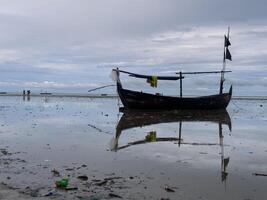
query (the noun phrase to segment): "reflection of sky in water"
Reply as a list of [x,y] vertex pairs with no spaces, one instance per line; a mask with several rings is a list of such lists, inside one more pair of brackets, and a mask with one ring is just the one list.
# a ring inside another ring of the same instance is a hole
[[[155,176],[154,182],[149,184],[156,186],[167,183],[179,186],[184,193],[185,197],[194,199],[199,195],[212,199],[216,198],[220,199],[231,198],[241,199],[254,197],[261,199],[266,193],[264,188],[267,182],[266,178],[252,176],[252,173],[267,173],[267,157],[266,132],[267,128],[266,119],[266,111],[267,105],[266,101],[232,101],[228,108],[232,121],[232,133],[228,129],[227,125],[223,125],[224,157],[230,157],[230,161],[226,171],[229,173],[227,180],[228,191],[225,191],[220,179],[221,161],[221,145],[199,145],[183,144],[179,147],[177,142],[161,142],[137,145],[122,149],[116,152],[110,151],[110,141],[114,138],[116,125],[119,119],[118,114],[117,99],[58,98],[51,98],[45,99],[32,97],[30,101],[23,101],[21,97],[1,97],[0,118],[1,129],[0,136],[0,148],[8,147],[10,152],[26,152],[21,155],[31,167],[41,164],[47,164],[52,167],[61,167],[75,163],[88,165],[90,171],[97,170],[104,172],[114,172],[130,174],[138,174],[143,173],[147,176]],[[218,124],[207,122],[182,122],[182,138],[184,143],[205,143],[220,144]],[[179,137],[179,123],[173,122],[140,127],[124,130],[119,138],[119,146],[138,140],[143,140],[148,133],[154,129],[157,133],[157,137]],[[45,177],[48,172],[44,170],[39,172]],[[164,176],[160,177],[161,172]],[[18,177],[16,181],[20,182]]]

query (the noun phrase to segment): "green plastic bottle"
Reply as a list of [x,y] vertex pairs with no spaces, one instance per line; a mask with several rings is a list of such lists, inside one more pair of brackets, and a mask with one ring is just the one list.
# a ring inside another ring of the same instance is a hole
[[68,181],[70,180],[66,179],[62,179],[58,181],[56,181],[56,187],[59,188],[66,188],[68,185]]

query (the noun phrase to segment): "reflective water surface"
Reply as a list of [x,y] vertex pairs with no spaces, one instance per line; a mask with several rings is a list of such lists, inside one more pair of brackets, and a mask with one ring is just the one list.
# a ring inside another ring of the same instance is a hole
[[[180,199],[265,199],[266,195],[267,175],[267,102],[258,100],[248,101],[232,101],[227,110],[219,111],[199,112],[145,112],[127,111],[119,112],[118,99],[59,98],[37,97],[32,97],[23,101],[22,97],[0,97],[0,158],[1,182],[21,191],[28,187],[37,192],[37,197],[53,190],[52,198],[67,198],[72,199],[89,197],[101,199],[108,199],[111,192],[126,199],[159,199],[163,198]],[[68,177],[72,185],[79,189],[76,191],[54,191],[54,184],[57,179]],[[76,177],[86,175],[89,180],[83,181]],[[53,170],[59,171],[60,177],[54,175]],[[104,180],[103,184],[98,183]]]

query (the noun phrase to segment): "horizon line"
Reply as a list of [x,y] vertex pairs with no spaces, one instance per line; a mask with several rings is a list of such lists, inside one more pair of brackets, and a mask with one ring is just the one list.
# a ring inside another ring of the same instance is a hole
[[[42,92],[40,93],[34,92],[29,95],[29,96],[34,97],[70,97],[89,98],[118,98],[118,95],[113,93],[104,93],[98,94],[90,93],[92,94],[86,93],[72,93],[54,92]],[[232,99],[235,100],[267,100],[267,96],[232,96]],[[23,95],[23,93],[15,92],[0,92],[0,96],[4,97],[5,96],[19,96],[23,97],[23,96],[27,97],[28,96],[27,94]],[[199,97],[196,95],[183,95],[186,97]],[[175,95],[170,95],[173,96],[177,96]]]

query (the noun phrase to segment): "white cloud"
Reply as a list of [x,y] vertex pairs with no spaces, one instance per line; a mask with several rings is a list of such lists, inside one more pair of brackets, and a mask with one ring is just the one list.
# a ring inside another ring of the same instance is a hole
[[42,63],[38,65],[36,65],[36,68],[44,69],[50,71],[56,72],[57,71],[67,71],[68,73],[72,73],[70,72],[80,70],[84,67],[80,64],[81,65],[77,64],[63,63],[58,62],[60,63]]
[[13,49],[0,49],[0,63],[8,62],[11,61],[15,61],[19,59],[21,55],[21,52],[19,50]]

